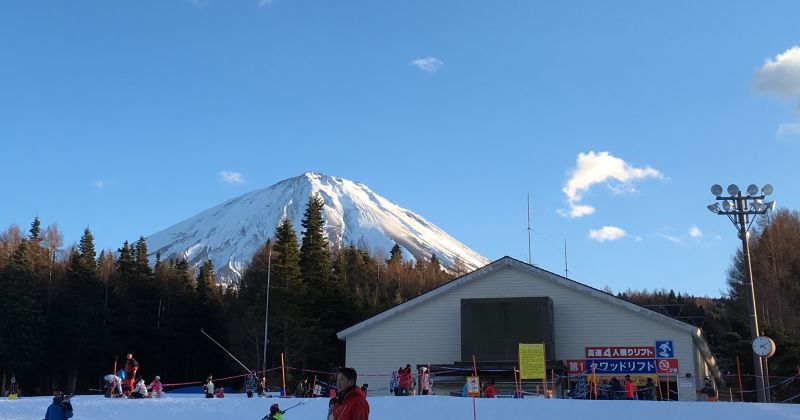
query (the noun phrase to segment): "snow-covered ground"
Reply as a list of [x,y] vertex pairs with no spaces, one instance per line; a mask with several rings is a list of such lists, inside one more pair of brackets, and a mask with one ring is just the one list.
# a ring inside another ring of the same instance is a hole
[[[500,398],[496,399],[476,399],[477,419],[644,419],[648,420],[671,419],[719,419],[732,420],[771,419],[800,419],[800,405],[738,403],[620,401],[585,401],[579,400],[511,399]],[[205,399],[201,396],[172,394],[166,398],[137,400],[107,399],[100,396],[75,396],[72,401],[75,408],[75,419],[100,420],[119,419],[164,420],[192,419],[261,419],[267,412],[270,405],[277,402],[284,409],[299,402],[305,403],[289,411],[284,416],[285,420],[306,419],[326,419],[328,399],[280,399],[276,398],[248,399],[242,394],[232,394],[223,399]],[[406,420],[410,419],[465,420],[473,417],[472,399],[440,396],[417,396],[413,397],[373,397],[368,399],[371,409],[370,418],[374,420]],[[41,420],[52,397],[32,397],[13,401],[0,398],[0,420]]]

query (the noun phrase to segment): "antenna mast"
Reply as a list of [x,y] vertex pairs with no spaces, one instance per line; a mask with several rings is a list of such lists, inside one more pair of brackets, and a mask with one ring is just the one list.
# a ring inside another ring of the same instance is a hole
[[567,248],[567,241],[565,238],[564,243],[564,253],[565,273],[565,278],[569,278],[568,275],[568,267]]
[[527,214],[528,220],[528,225],[527,229],[528,237],[528,263],[532,265],[531,241],[531,233],[532,227],[531,229],[530,208],[530,193],[528,193],[527,196],[527,202],[528,210]]

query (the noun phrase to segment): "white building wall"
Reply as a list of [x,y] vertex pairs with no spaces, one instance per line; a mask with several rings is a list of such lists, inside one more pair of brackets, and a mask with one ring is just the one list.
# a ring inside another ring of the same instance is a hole
[[[517,297],[551,297],[554,307],[556,360],[584,359],[586,346],[653,346],[655,340],[672,340],[674,345],[675,358],[679,359],[679,377],[683,378],[690,372],[693,381],[701,370],[696,364],[696,350],[690,334],[669,322],[661,322],[548,279],[536,277],[533,273],[506,267],[492,272],[379,322],[347,337],[346,364],[359,372],[359,383],[368,382],[372,394],[388,394],[389,373],[403,365],[452,363],[461,359],[461,325],[460,303],[462,299]],[[680,400],[696,399],[695,390],[679,386]]]

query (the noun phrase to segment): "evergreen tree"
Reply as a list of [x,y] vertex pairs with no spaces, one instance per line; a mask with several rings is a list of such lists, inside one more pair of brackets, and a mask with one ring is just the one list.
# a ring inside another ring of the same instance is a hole
[[37,215],[31,225],[31,229],[29,230],[30,234],[29,238],[31,241],[35,241],[39,239],[40,233],[40,227],[41,223],[39,218]]
[[324,202],[318,194],[309,198],[309,199],[302,223],[304,229],[300,251],[300,267],[303,279],[312,291],[324,292],[331,273],[331,258],[324,232],[324,220],[322,213]]

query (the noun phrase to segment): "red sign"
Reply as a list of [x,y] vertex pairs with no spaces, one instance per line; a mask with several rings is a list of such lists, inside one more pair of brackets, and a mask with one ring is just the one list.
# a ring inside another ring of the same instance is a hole
[[648,358],[655,358],[655,347],[650,346],[640,347],[630,346],[632,347],[585,347],[586,358],[635,358],[639,359]]
[[658,374],[677,374],[679,365],[678,364],[678,359],[658,359],[656,368]]
[[568,374],[573,375],[580,375],[586,373],[585,360],[567,360],[566,365]]

